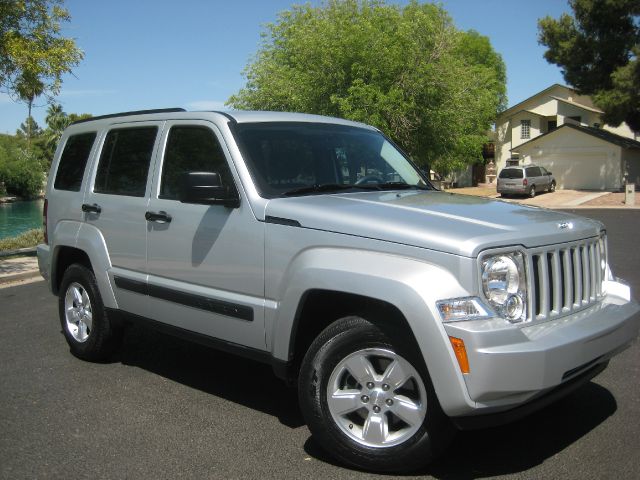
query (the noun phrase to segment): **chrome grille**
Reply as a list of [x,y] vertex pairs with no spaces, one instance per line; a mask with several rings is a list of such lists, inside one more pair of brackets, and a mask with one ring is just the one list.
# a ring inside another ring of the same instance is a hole
[[606,236],[565,244],[528,250],[527,264],[529,288],[528,317],[529,321],[537,321],[568,314],[587,307],[597,302],[602,296],[603,270],[601,266],[602,259],[606,261]]

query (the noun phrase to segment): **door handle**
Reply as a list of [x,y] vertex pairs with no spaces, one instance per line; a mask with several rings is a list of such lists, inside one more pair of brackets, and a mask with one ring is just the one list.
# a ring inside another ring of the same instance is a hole
[[82,204],[81,208],[83,212],[89,213],[93,213],[97,214],[101,213],[101,208],[98,204],[94,203],[95,204]]
[[170,223],[172,219],[171,215],[164,211],[155,212],[147,211],[145,214],[145,220],[150,221],[164,223]]

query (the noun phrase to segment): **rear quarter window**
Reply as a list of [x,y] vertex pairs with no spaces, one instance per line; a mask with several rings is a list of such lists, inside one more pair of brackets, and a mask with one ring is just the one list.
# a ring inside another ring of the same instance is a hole
[[94,142],[96,137],[96,132],[89,132],[70,136],[67,140],[59,162],[54,183],[54,189],[72,191],[79,191],[81,187],[83,177],[87,162]]

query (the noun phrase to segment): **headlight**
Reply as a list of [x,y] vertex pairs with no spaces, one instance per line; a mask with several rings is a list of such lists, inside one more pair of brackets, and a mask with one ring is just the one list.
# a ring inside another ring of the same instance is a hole
[[484,258],[482,262],[482,287],[485,298],[499,315],[513,323],[524,321],[527,313],[526,292],[526,282],[523,255],[519,252],[510,252]]

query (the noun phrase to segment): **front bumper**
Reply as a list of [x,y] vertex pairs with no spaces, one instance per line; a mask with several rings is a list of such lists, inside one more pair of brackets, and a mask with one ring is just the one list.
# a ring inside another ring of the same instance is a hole
[[469,360],[470,373],[463,375],[468,394],[474,406],[456,415],[474,415],[499,412],[515,408],[544,395],[602,364],[624,349],[637,337],[640,326],[640,306],[632,301],[622,301],[619,297],[606,296],[603,302],[571,315],[545,322],[517,327],[507,325],[499,328],[505,322],[495,319],[484,321],[451,323],[445,325],[446,334],[463,339]]

